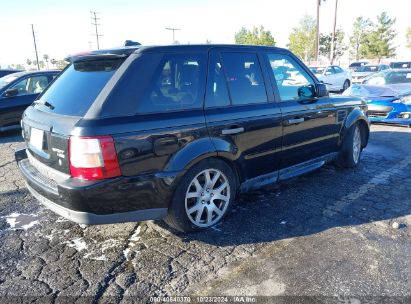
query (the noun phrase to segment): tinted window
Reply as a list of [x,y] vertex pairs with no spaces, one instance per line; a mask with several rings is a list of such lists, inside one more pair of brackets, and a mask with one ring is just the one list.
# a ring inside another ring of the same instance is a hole
[[46,101],[53,105],[53,109],[40,104],[34,105],[45,111],[72,116],[84,116],[87,111],[103,88],[123,61],[118,59],[103,60],[83,61],[72,63],[54,82],[44,93],[41,99]]
[[202,92],[204,92],[206,60],[205,55],[195,54],[169,54],[164,56],[163,60],[158,68],[144,97],[139,102],[137,108],[137,113],[147,113],[173,111],[202,108]]
[[240,105],[267,102],[267,97],[262,75],[261,68],[256,54],[244,53],[226,53],[222,53],[222,62],[231,98],[232,105]]
[[226,106],[230,105],[230,100],[225,79],[224,70],[223,72],[221,61],[217,54],[213,53],[210,57],[209,71],[208,75],[208,84],[206,102],[206,107],[217,107]]
[[315,96],[315,85],[314,81],[300,65],[289,56],[280,54],[268,54],[269,60],[276,83],[280,97],[282,101],[293,100],[301,100]]

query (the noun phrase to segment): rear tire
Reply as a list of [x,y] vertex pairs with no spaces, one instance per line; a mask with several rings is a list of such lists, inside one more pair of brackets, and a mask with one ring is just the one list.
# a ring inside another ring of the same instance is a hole
[[337,165],[341,167],[347,168],[351,168],[355,167],[359,164],[361,156],[362,148],[362,136],[361,132],[362,132],[360,125],[357,123],[353,124],[348,130],[346,135],[343,141],[337,160]]
[[169,208],[167,216],[164,220],[168,225],[182,232],[189,232],[209,228],[217,224],[226,214],[235,197],[237,190],[237,180],[235,174],[228,164],[221,160],[217,159],[207,159],[193,166],[187,172],[182,178],[177,186]]

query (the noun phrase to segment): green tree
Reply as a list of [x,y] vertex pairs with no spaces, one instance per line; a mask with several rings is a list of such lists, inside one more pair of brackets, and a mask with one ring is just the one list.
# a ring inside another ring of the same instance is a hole
[[62,60],[58,60],[55,65],[56,65],[56,68],[59,69],[64,69],[66,67],[68,63],[66,61]]
[[392,19],[388,16],[386,12],[382,12],[378,17],[377,15],[377,21],[374,25],[372,30],[366,37],[366,43],[365,48],[367,57],[372,58],[377,58],[379,63],[383,57],[391,57],[395,55],[396,47],[392,45],[393,41],[397,34],[393,27],[397,19]]
[[314,18],[310,15],[304,15],[299,22],[299,26],[293,29],[289,37],[289,42],[288,46],[291,51],[305,61],[311,60],[314,56],[315,51],[316,29],[316,22]]
[[411,27],[408,27],[406,33],[406,42],[407,44],[406,43],[407,48],[411,49]]
[[270,31],[266,30],[265,30],[263,26],[260,26],[260,28],[255,27],[254,26],[252,30],[248,30],[244,27],[240,29],[240,31],[235,34],[235,43],[237,44],[241,44],[262,45],[273,46],[276,44],[275,40]]
[[22,64],[16,64],[14,65],[16,69],[23,70],[25,69],[24,65]]
[[[340,29],[338,29],[335,34],[335,45],[334,49],[333,60],[340,58],[348,48],[346,44],[344,42],[345,33]],[[319,51],[320,55],[330,58],[331,49],[332,33],[328,34],[329,35],[320,34],[320,44]]]
[[367,38],[371,31],[372,23],[370,19],[365,19],[362,17],[357,17],[353,25],[352,36],[350,36],[350,53],[351,57],[358,61],[362,57],[366,56],[366,48]]
[[53,58],[50,60],[50,62],[54,68],[55,64],[56,66],[57,60]]
[[32,63],[33,62],[29,59],[27,59],[26,62],[30,69]]

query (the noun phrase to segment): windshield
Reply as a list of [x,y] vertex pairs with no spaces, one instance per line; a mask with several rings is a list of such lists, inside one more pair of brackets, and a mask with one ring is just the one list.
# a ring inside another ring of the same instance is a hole
[[13,76],[5,76],[1,78],[0,79],[0,89],[1,89],[6,86],[10,83],[17,79],[19,77]]
[[397,68],[411,68],[411,62],[395,62],[390,64],[390,67],[394,69]]
[[[39,99],[43,102],[35,103],[34,106],[44,111],[71,116],[84,116],[98,95],[120,65],[124,59],[102,59],[98,60],[84,61],[75,62],[68,67],[54,82]],[[45,106],[46,102],[52,106]]]
[[394,84],[403,83],[411,83],[411,70],[406,70],[404,71],[393,71],[386,73],[378,73],[374,74],[366,80],[364,82],[365,84],[376,85]]
[[310,70],[315,74],[320,75],[318,74],[323,74],[323,73],[325,69],[325,67],[310,67]]
[[378,66],[376,65],[374,66],[362,66],[357,69],[357,72],[377,72],[378,70]]

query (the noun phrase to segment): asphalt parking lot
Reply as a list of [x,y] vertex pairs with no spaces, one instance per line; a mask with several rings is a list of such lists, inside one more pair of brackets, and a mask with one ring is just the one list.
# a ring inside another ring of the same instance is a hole
[[223,223],[209,231],[192,234],[175,233],[159,222],[150,222],[82,227],[60,218],[44,208],[28,193],[13,158],[15,148],[22,143],[18,132],[0,134],[0,296],[9,299],[33,299],[39,301],[86,300],[93,302],[149,301],[149,296],[193,295],[302,296],[351,297],[384,297],[406,302],[411,292],[411,128],[373,125],[369,146],[363,153],[361,165],[353,170],[338,169],[330,165],[315,172],[271,187],[241,195]]

